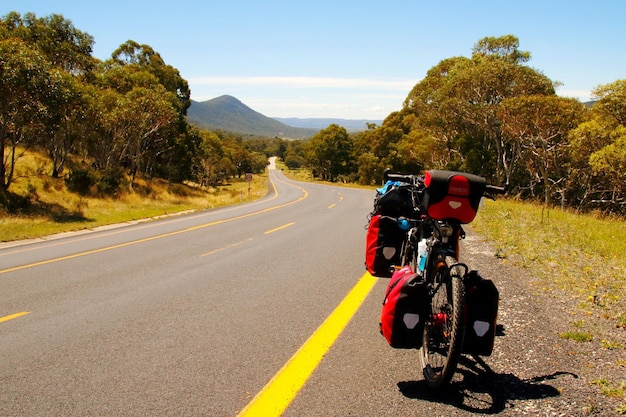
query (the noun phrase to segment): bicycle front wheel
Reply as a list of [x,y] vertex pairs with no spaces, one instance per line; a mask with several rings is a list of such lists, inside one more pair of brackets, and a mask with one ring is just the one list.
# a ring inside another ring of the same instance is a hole
[[449,383],[455,373],[462,348],[464,333],[464,319],[463,315],[465,294],[465,286],[462,278],[464,273],[454,273],[455,266],[452,266],[449,271],[438,271],[433,288],[430,316],[425,324],[423,342],[419,352],[425,380],[429,387],[437,388]]

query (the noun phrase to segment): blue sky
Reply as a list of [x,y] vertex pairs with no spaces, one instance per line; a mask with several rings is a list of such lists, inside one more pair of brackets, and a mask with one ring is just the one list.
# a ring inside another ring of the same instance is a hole
[[105,60],[121,44],[130,39],[153,48],[189,82],[194,100],[203,101],[225,94],[233,95],[252,108],[270,117],[331,117],[355,119],[381,119],[400,108],[411,88],[423,78],[428,70],[442,60],[454,56],[470,56],[473,45],[482,37],[512,34],[520,39],[520,49],[531,52],[529,65],[564,85],[557,91],[560,95],[588,100],[592,89],[599,85],[626,78],[626,0],[528,0],[524,1],[402,0],[391,1],[349,0],[284,1],[202,0],[171,1],[0,0],[0,15],[5,16],[9,11],[32,12],[41,17],[59,13],[95,38],[94,56]]

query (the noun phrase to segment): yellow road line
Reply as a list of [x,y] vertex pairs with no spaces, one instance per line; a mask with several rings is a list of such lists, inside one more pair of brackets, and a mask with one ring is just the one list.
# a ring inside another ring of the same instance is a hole
[[332,205],[328,206],[328,209],[331,209],[335,207],[337,205],[335,204],[330,204]]
[[5,322],[28,314],[31,312],[19,312],[21,313],[16,313],[8,316],[2,317],[0,317],[0,322]]
[[194,231],[209,227],[250,217],[295,204],[307,198],[309,193],[304,189],[294,185],[290,185],[299,189],[304,193],[301,197],[288,203],[274,206],[254,212],[226,219],[203,224],[176,231],[128,242],[65,256],[28,264],[0,270],[0,275],[11,272],[49,264],[103,252],[163,238]]
[[269,234],[283,229],[293,225],[294,224],[296,223],[292,222],[287,224],[286,224],[282,226],[278,227],[274,229],[269,230],[263,233],[265,234]]
[[232,248],[246,242],[253,240],[253,238],[249,238],[245,240],[235,243],[228,246],[217,249],[214,250],[201,255],[200,256],[202,257],[211,255],[224,250]]
[[366,298],[376,282],[376,278],[366,273],[358,282],[344,299],[318,329],[310,337],[305,343],[283,367],[239,414],[238,417],[249,417],[253,416],[264,417],[280,416],[295,397],[319,363],[341,333]]

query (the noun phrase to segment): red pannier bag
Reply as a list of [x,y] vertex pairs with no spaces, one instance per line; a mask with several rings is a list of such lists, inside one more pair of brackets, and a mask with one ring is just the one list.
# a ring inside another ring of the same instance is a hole
[[486,188],[486,178],[471,174],[452,171],[436,170],[431,170],[426,172],[424,180],[425,188],[422,203],[429,216],[436,220],[452,220],[463,224],[470,223],[475,217],[482,197]]
[[463,349],[463,353],[484,356],[491,356],[493,349],[495,340],[497,325],[497,319],[499,300],[499,293],[493,281],[482,277],[475,271],[470,271],[466,284],[466,317],[467,317]]
[[427,287],[420,274],[414,273],[409,266],[405,266],[393,274],[388,284],[386,295],[383,304],[380,321],[380,331],[391,347],[404,349],[417,348],[422,346],[424,325],[428,312],[428,292]]
[[402,246],[406,233],[399,228],[395,218],[380,215],[376,215],[371,218],[366,237],[366,251],[365,262],[368,272],[372,275],[378,277],[391,277],[392,273],[392,269],[394,265],[399,265]]

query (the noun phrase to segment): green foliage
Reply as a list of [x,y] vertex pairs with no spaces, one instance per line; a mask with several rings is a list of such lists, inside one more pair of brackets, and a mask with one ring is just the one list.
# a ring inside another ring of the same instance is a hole
[[526,51],[519,51],[519,41],[514,35],[507,35],[500,37],[486,37],[478,41],[472,50],[473,54],[473,57],[485,57],[491,55],[495,55],[504,60],[513,63],[522,63],[530,60],[530,53]]
[[332,123],[329,127],[321,131],[311,139],[308,145],[308,160],[310,165],[317,168],[314,173],[315,176],[332,182],[337,180],[338,176],[351,173],[353,163],[352,159],[352,155],[353,144],[345,128]]
[[[455,57],[444,59],[429,70],[424,78],[408,93],[402,109],[389,115],[380,126],[372,126],[366,131],[351,136],[353,153],[341,156],[344,170],[341,177],[353,179],[362,184],[378,184],[385,169],[415,173],[430,169],[449,169],[469,172],[486,177],[491,184],[509,184],[509,193],[525,199],[542,201],[547,206],[573,207],[581,211],[600,210],[606,214],[615,213],[626,216],[626,126],[626,79],[596,87],[593,97],[598,100],[589,109],[576,100],[559,97],[554,93],[558,84],[539,71],[525,64],[530,60],[530,52],[519,50],[519,40],[513,35],[481,38],[473,48],[471,57]],[[329,155],[321,157],[323,139],[318,136],[310,145],[306,157],[308,166],[317,176],[330,178],[329,164],[340,164]]]
[[610,397],[619,398],[625,398],[626,394],[626,382],[622,382],[618,384],[613,383],[609,382],[606,378],[597,379],[592,381],[593,384],[599,386],[603,394]]
[[124,173],[122,169],[118,167],[113,167],[108,169],[102,170],[100,171],[98,176],[96,185],[99,193],[108,196],[113,196],[120,191],[121,188],[125,185],[126,181]]
[[[542,96],[535,95],[509,98],[504,100],[500,105],[498,116],[502,125],[502,135],[506,142],[512,149],[516,149],[522,163],[518,168],[530,176],[528,182],[530,188],[529,192],[533,195],[540,195],[539,190],[543,189],[544,201],[547,205],[556,199],[553,190],[554,189],[564,197],[567,173],[565,167],[568,162],[567,153],[568,144],[567,137],[568,132],[577,126],[582,120],[584,109],[583,105],[576,100],[552,96]],[[537,178],[540,182],[534,183],[531,178]]]
[[95,171],[91,169],[85,168],[77,168],[72,170],[65,180],[68,190],[75,192],[81,195],[88,195],[91,191],[92,187],[97,183],[97,177]]
[[[14,11],[0,19],[0,132],[0,189],[5,194],[13,182],[16,164],[26,150],[46,150],[51,162],[51,177],[60,177],[72,155],[78,155],[90,168],[75,168],[65,175],[68,187],[83,195],[100,195],[113,196],[128,185],[133,186],[139,176],[149,178],[162,177],[174,181],[194,180],[200,183],[215,184],[235,175],[262,172],[267,164],[269,141],[257,141],[255,150],[234,135],[214,134],[209,140],[187,124],[186,113],[191,103],[189,85],[176,68],[166,64],[161,56],[152,47],[129,40],[112,53],[111,59],[103,62],[91,56],[94,39],[88,34],[79,30],[60,15],[39,18],[30,12],[22,16]],[[131,183],[126,184],[127,173]],[[279,152],[280,144],[274,143]]]

